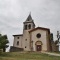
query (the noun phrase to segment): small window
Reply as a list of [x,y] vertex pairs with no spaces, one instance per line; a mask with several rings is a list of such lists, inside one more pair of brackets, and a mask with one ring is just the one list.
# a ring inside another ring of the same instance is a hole
[[16,38],[19,39],[19,37]]
[[17,45],[19,45],[19,41],[17,41]]
[[24,40],[27,41],[27,39]]
[[26,45],[25,48],[27,48]]

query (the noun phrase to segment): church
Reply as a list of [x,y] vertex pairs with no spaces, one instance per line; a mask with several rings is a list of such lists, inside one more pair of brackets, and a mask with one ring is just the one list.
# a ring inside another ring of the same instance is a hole
[[29,15],[26,20],[26,21],[23,22],[23,34],[21,34],[13,35],[14,39],[13,46],[11,46],[10,51],[51,51],[52,50],[52,46],[51,48],[52,45],[51,44],[50,33],[51,35],[50,30],[49,28],[40,27],[36,27],[35,29],[35,24],[33,19],[32,18],[30,13]]

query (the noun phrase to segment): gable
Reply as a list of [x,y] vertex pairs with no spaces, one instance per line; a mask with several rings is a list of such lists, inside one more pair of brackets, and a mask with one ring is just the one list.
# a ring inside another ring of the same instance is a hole
[[29,31],[30,34],[32,32],[38,30],[48,31],[50,35],[50,29],[41,27],[36,27],[38,28],[35,28]]

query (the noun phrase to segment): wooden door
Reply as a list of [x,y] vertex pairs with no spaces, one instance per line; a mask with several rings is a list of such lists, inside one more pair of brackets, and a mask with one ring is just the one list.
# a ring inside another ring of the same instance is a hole
[[37,51],[41,51],[41,45],[37,45]]

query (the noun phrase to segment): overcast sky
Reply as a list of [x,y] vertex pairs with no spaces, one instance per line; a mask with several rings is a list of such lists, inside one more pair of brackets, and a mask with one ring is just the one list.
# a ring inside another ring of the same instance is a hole
[[60,0],[0,0],[0,33],[5,34],[9,35],[8,36],[9,42],[10,42],[9,45],[13,45],[13,36],[11,35],[18,34],[19,34],[23,32],[23,22],[25,21],[31,11],[31,13],[32,17],[36,25],[36,27],[40,26],[41,27],[49,28],[50,30],[54,35],[54,40],[56,40],[56,36],[57,30],[60,31]]

